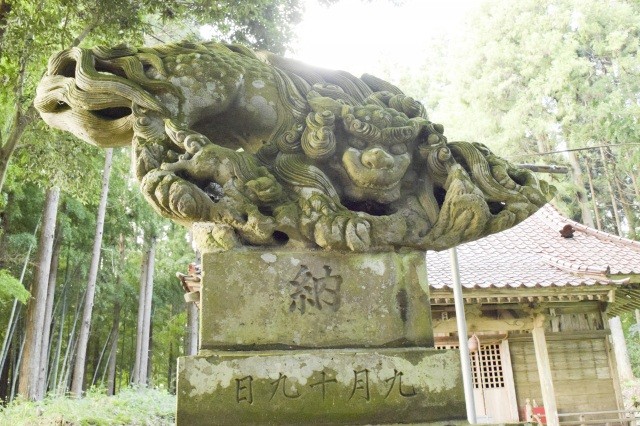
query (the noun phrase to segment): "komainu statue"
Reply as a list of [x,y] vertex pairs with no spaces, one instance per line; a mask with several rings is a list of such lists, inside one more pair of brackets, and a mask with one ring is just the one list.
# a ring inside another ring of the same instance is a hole
[[366,251],[394,250],[403,247],[440,250],[508,228],[532,214],[550,198],[553,189],[530,173],[496,156],[483,144],[447,141],[441,125],[430,122],[423,106],[391,84],[368,74],[357,78],[346,72],[320,69],[267,53],[255,52],[238,45],[183,42],[147,48],[117,47],[74,48],[57,53],[50,60],[47,73],[37,88],[36,106],[45,122],[100,147],[118,147],[132,143],[137,174],[144,196],[160,214],[184,225],[200,222],[214,222],[220,246],[226,248],[242,245],[294,245],[339,250]]

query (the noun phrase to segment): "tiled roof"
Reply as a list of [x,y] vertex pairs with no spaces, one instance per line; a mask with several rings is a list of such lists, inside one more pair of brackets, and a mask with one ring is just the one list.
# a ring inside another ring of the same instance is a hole
[[[564,217],[553,206],[547,205],[515,227],[479,240],[458,246],[457,251],[461,282],[465,288],[523,288],[565,286],[587,286],[612,284],[612,275],[640,274],[640,243],[595,230]],[[451,287],[450,251],[446,250],[441,252],[427,252],[428,281],[433,290]],[[570,230],[566,225],[570,225],[574,230],[572,239],[562,237],[560,231],[564,228]]]

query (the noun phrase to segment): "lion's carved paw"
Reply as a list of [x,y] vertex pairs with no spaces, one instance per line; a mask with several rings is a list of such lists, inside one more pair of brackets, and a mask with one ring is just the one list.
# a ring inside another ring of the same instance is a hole
[[159,170],[147,174],[142,180],[141,188],[145,196],[157,210],[167,217],[173,218],[179,221],[195,218],[199,220],[209,220],[214,204],[208,196],[196,186],[186,181],[169,171]]
[[325,216],[315,223],[314,236],[315,242],[321,247],[333,249],[348,249],[354,251],[366,251],[371,245],[371,227],[369,222],[351,213],[340,214]]

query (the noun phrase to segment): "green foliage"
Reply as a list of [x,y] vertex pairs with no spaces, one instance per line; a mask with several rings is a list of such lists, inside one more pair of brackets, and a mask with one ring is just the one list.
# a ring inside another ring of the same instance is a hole
[[21,302],[26,303],[30,295],[30,294],[24,287],[19,280],[15,278],[5,269],[0,269],[0,306],[4,302],[12,300],[15,298]]
[[[537,141],[547,150],[558,148],[562,141],[572,146],[590,141],[610,141],[614,133],[627,140],[637,140],[638,130],[631,118],[638,113],[638,105],[626,105],[640,87],[636,77],[639,30],[634,6],[623,1],[610,2],[563,0],[505,2],[486,1],[477,14],[469,19],[475,22],[471,36],[455,55],[463,69],[455,74],[453,106],[464,107],[465,114],[492,116],[480,134],[491,138],[496,144],[516,146],[530,152],[538,152]],[[467,136],[479,129],[460,126]]]
[[106,396],[103,389],[94,388],[87,392],[86,398],[78,399],[66,397],[54,397],[50,396],[40,402],[33,402],[20,399],[12,402],[5,407],[0,407],[0,424],[16,424],[43,425],[54,424],[97,425],[132,424],[145,425],[174,425],[175,397],[162,389],[139,389],[127,388],[122,390],[118,395],[111,397]]
[[[290,40],[294,37],[293,26],[301,20],[302,14],[302,6],[298,0],[256,0],[249,2],[239,2],[231,0],[219,1],[213,8],[209,1],[195,1],[191,7],[195,6],[195,10],[190,11],[196,19],[197,24],[202,25],[216,23],[211,32],[218,40],[237,42],[280,54],[284,54],[284,49]],[[284,25],[274,25],[275,22],[284,23]]]
[[635,317],[633,312],[627,312],[620,316],[627,345],[627,349],[633,373],[635,377],[640,377],[640,323],[635,323]]
[[23,183],[30,183],[45,188],[53,185],[58,186],[66,193],[72,195],[76,201],[86,204],[97,204],[100,192],[101,178],[101,169],[104,162],[104,151],[73,138],[70,134],[45,128],[43,122],[39,122],[32,129],[23,136],[23,145],[17,149],[13,157],[11,179]]
[[36,238],[30,233],[16,233],[7,236],[7,248],[12,251],[16,252],[25,253],[32,247],[37,243]]

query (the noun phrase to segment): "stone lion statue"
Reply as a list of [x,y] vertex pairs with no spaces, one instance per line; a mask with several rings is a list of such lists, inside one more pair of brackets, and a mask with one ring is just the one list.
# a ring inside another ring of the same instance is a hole
[[389,83],[368,74],[357,78],[346,72],[320,69],[267,53],[257,53],[239,45],[182,42],[147,48],[117,47],[74,48],[54,54],[37,91],[36,106],[45,122],[100,147],[117,147],[132,144],[137,175],[143,194],[159,214],[185,225],[200,222],[214,223],[212,237],[223,250],[240,245],[288,245],[339,250],[366,251],[393,250],[403,247],[440,250],[511,227],[533,213],[549,199],[553,188],[530,173],[492,154],[483,144],[447,141],[441,125],[430,122],[423,106]]

